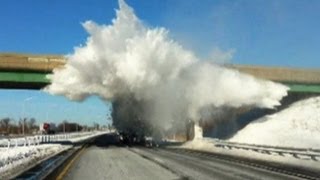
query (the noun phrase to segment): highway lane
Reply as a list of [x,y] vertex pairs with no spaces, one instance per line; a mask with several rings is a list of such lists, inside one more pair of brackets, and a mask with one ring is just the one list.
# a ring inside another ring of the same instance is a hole
[[154,148],[156,149],[140,148],[133,148],[132,150],[140,155],[165,167],[175,174],[181,178],[188,179],[199,179],[204,180],[219,179],[224,180],[231,179],[229,180],[238,179],[249,180],[270,179],[275,180],[298,179],[302,179],[296,177],[256,167],[225,160],[221,159],[218,159],[208,155],[200,153],[189,153],[181,151],[175,151],[164,149]]
[[68,180],[75,179],[79,180],[84,179],[116,179],[137,179],[141,180],[158,179],[172,180],[177,179],[197,179],[201,180],[214,179],[246,179],[244,180],[253,179],[299,179],[294,177],[263,169],[242,164],[226,161],[208,156],[187,153],[176,151],[170,151],[163,149],[153,149],[137,147],[129,148],[125,147],[109,146],[110,142],[105,140],[111,137],[102,137],[97,140],[94,145],[89,147],[72,166],[64,178]]
[[112,180],[151,180],[149,179],[162,180],[179,179],[179,177],[171,172],[162,167],[155,163],[146,159],[124,147],[109,146],[109,144],[113,144],[113,140],[111,136],[103,136],[96,141],[93,145],[86,149],[76,161],[64,178],[68,180],[87,180],[91,179],[93,180],[97,179],[101,180],[105,179]]
[[156,164],[143,158],[135,153],[132,152],[125,148],[109,147],[107,148],[91,147],[86,150],[74,166],[70,169],[70,173],[66,177],[65,179],[82,180],[95,179],[126,180],[124,179],[136,180],[147,180],[154,179],[163,180],[174,179],[178,179],[178,176]]

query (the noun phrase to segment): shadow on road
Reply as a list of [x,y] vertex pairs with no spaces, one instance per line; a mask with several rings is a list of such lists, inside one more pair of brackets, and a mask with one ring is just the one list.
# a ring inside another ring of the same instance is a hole
[[130,147],[135,146],[152,148],[155,147],[160,147],[175,146],[180,145],[183,143],[181,142],[171,142],[163,141],[165,142],[146,141],[147,140],[134,141],[132,137],[123,135],[120,135],[116,133],[111,133],[113,134],[107,134],[97,137],[94,141],[90,143],[90,146],[94,146],[102,148],[106,148],[110,146],[126,147]]
[[113,134],[108,134],[97,137],[90,145],[93,146],[101,147],[102,148],[106,148],[110,146],[118,146],[122,145],[120,143],[119,135],[115,134],[117,133],[111,133]]

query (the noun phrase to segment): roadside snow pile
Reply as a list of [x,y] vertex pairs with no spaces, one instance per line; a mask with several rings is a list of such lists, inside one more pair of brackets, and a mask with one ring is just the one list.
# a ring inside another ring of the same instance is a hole
[[195,138],[191,141],[188,141],[181,145],[180,147],[183,148],[199,150],[210,150],[210,151],[214,149],[218,149],[220,148],[216,148],[215,145],[219,140],[217,139],[211,138],[207,138],[203,137],[201,138]]
[[275,114],[265,116],[251,123],[241,130],[231,138],[230,137],[229,141],[253,144],[257,144],[277,146],[297,147],[312,148],[320,148],[320,96],[311,98],[299,101],[293,104],[288,108],[281,111]]
[[64,146],[56,144],[44,144],[46,145],[30,146],[23,147],[7,148],[0,148],[0,179],[2,179],[6,177],[9,177],[14,174],[22,171],[26,168],[30,166],[32,164],[34,164],[50,156],[60,152],[66,149],[70,148],[70,146]]

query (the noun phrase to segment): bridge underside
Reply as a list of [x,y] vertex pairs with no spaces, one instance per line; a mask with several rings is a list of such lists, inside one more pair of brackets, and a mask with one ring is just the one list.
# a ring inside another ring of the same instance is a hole
[[307,84],[291,83],[281,83],[284,84],[290,88],[289,92],[293,92],[310,93],[320,93],[320,84]]
[[39,90],[43,88],[47,85],[49,84],[45,83],[38,83],[34,82],[30,83],[12,82],[8,82],[4,81],[6,82],[0,82],[0,89],[24,89],[29,90],[27,89],[32,90]]
[[[46,76],[49,73],[43,72],[24,72],[16,71],[14,72],[0,72],[0,88],[5,89],[33,89],[37,90],[45,87],[46,85],[50,84],[50,80],[47,79]],[[284,82],[280,82],[290,87],[290,92],[313,93],[320,93],[320,84],[304,84],[300,83]]]

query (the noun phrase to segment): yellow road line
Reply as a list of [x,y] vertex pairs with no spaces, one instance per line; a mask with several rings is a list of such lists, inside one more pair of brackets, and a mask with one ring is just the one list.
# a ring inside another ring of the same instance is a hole
[[80,156],[81,155],[83,154],[86,148],[87,147],[83,147],[80,151],[80,152],[77,153],[75,157],[74,156],[70,162],[69,160],[69,162],[64,168],[57,178],[55,179],[58,180],[62,180],[68,172],[74,163]]

